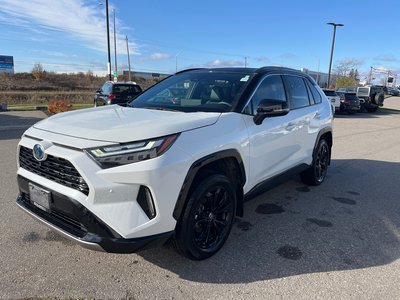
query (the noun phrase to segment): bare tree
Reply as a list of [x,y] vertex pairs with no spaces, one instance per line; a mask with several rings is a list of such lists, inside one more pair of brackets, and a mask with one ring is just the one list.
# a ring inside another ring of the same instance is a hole
[[36,63],[33,68],[32,71],[32,75],[33,75],[35,79],[39,81],[40,80],[43,78],[44,70],[41,64],[40,63]]

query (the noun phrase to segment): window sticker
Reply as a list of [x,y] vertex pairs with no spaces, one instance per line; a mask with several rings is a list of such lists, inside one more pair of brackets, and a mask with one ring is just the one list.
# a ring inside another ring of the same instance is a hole
[[247,82],[250,76],[248,75],[247,75],[239,80],[242,82]]

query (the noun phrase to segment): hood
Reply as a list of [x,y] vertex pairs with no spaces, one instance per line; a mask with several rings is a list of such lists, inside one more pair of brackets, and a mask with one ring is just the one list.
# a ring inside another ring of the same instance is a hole
[[84,109],[55,115],[39,122],[34,125],[35,128],[59,134],[92,140],[121,143],[158,137],[190,130],[214,124],[218,119],[221,113],[198,112],[190,113],[171,111],[166,111],[136,108],[128,108],[114,105],[97,108]]

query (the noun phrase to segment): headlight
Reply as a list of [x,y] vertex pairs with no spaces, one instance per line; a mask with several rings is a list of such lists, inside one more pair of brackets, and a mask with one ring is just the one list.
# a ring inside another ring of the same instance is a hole
[[158,157],[168,150],[178,137],[178,134],[143,141],[100,147],[87,149],[83,150],[103,168],[108,168],[133,163]]

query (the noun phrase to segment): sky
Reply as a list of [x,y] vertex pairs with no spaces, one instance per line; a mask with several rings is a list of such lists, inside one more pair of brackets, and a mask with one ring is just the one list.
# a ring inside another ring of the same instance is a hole
[[[128,68],[126,37],[128,38],[132,70],[157,73],[170,73],[187,68],[239,66],[256,67],[275,65],[298,69],[305,68],[316,71],[328,72],[333,32],[333,27],[325,23],[331,22],[345,24],[337,28],[333,61],[333,68],[340,63],[355,66],[363,77],[367,77],[372,67],[374,74],[389,71],[400,76],[400,40],[399,33],[400,0],[288,0],[282,1],[268,0],[204,0],[200,1],[162,0],[137,1],[131,0],[109,0],[110,30],[112,67],[114,71],[114,52],[113,17],[115,12],[117,67],[119,72]],[[32,0],[28,1],[0,0],[0,55],[14,56],[15,72],[30,72],[35,63],[40,63],[46,71],[66,73],[91,71],[95,74],[102,75],[107,73],[107,52],[106,9],[105,0]]]

